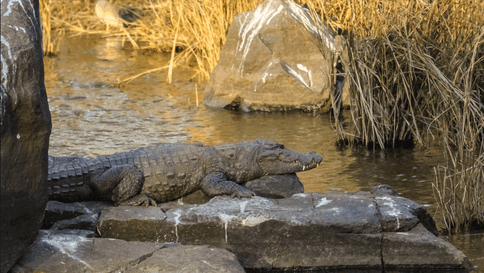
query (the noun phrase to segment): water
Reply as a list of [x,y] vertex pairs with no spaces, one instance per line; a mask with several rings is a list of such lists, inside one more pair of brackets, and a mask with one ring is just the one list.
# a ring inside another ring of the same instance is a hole
[[[314,151],[323,155],[324,161],[319,168],[298,174],[305,187],[306,192],[322,192],[339,191],[352,192],[370,190],[374,185],[389,184],[396,188],[400,195],[413,200],[426,207],[438,221],[440,215],[435,215],[436,206],[432,191],[433,167],[445,162],[438,141],[431,142],[427,148],[397,149],[390,151],[372,151],[365,148],[349,149],[338,149],[335,145],[337,136],[331,125],[329,115],[297,112],[275,113],[243,113],[207,108],[201,104],[204,84],[198,83],[195,72],[189,65],[175,72],[172,85],[167,84],[167,71],[145,75],[120,88],[113,87],[117,82],[128,77],[166,64],[169,55],[135,52],[123,49],[120,43],[93,36],[79,36],[63,39],[59,57],[45,59],[45,80],[53,124],[49,154],[53,156],[95,156],[129,150],[162,142],[184,142],[199,141],[208,145],[254,140],[258,138],[272,139],[300,152]],[[447,239],[466,254],[479,269],[484,269],[484,234],[480,233],[455,235]],[[200,104],[197,108],[197,91]],[[345,117],[349,121],[348,112]]]

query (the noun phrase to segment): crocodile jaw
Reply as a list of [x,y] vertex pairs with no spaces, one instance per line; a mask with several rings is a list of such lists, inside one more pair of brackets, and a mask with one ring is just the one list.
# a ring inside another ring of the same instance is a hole
[[282,151],[271,151],[272,153],[267,152],[260,155],[258,161],[260,167],[263,171],[265,175],[286,174],[310,170],[317,167],[323,160],[322,156],[314,152],[307,153],[303,154],[298,153],[292,150],[284,148]]

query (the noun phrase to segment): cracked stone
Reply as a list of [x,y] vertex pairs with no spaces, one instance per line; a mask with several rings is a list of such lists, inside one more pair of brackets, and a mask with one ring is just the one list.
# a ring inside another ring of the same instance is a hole
[[235,255],[226,250],[207,246],[189,246],[170,243],[128,242],[123,240],[85,237],[91,232],[68,230],[61,231],[41,230],[35,241],[23,256],[12,269],[11,273],[30,272],[137,272],[194,272],[198,269],[202,272],[244,272]]
[[[169,205],[161,205],[165,212],[166,217],[158,229],[158,235],[150,237],[150,241],[165,242],[174,242],[197,245],[209,245],[226,249],[236,255],[244,268],[253,270],[266,269],[288,270],[292,268],[298,268],[306,270],[317,270],[336,269],[341,267],[369,271],[381,271],[385,265],[385,255],[389,255],[391,244],[403,251],[401,257],[393,257],[396,261],[401,260],[401,269],[410,266],[419,267],[418,260],[414,255],[424,256],[422,249],[432,250],[426,246],[435,246],[436,253],[429,256],[426,264],[437,268],[443,260],[437,259],[441,250],[443,257],[453,258],[457,264],[466,260],[458,258],[464,254],[451,246],[443,248],[437,246],[444,241],[435,236],[422,225],[415,227],[413,223],[419,223],[419,218],[413,214],[422,208],[413,201],[386,193],[376,195],[366,192],[352,193],[300,193],[284,199],[269,199],[257,196],[247,199],[241,199],[217,196],[205,204],[199,205],[176,202]],[[112,228],[109,232],[101,231],[103,237],[110,237],[110,234],[127,234],[128,238],[143,231],[142,216],[139,224],[131,226],[121,222],[132,213],[125,213],[123,208],[113,208],[104,212],[112,215],[101,218],[99,226],[108,225]],[[407,240],[404,234],[412,234],[417,227],[424,227],[412,242]],[[393,223],[400,220],[400,227],[389,225],[383,229],[382,224],[386,221]],[[115,224],[108,223],[116,218],[114,214],[118,215],[119,222]],[[393,217],[390,208],[401,210]],[[405,225],[407,232],[400,232]],[[391,205],[383,204],[391,201]]]

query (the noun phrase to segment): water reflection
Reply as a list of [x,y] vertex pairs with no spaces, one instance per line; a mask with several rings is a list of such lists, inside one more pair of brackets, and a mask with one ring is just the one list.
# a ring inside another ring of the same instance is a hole
[[[92,37],[83,37],[65,39],[59,58],[45,58],[45,78],[53,124],[49,154],[55,156],[83,155],[92,157],[100,155],[129,150],[161,142],[198,141],[211,145],[229,142],[233,143],[261,138],[277,140],[288,147],[301,152],[315,151],[323,155],[324,161],[319,168],[298,174],[307,192],[347,191],[352,192],[369,189],[378,184],[391,184],[403,196],[414,200],[428,208],[432,214],[436,210],[432,194],[431,181],[433,177],[433,167],[444,162],[438,146],[431,146],[423,150],[418,148],[409,150],[401,149],[390,151],[374,151],[363,148],[353,149],[339,149],[334,146],[337,136],[331,126],[329,115],[315,115],[311,113],[292,112],[282,113],[242,113],[206,108],[202,105],[196,108],[196,81],[190,80],[196,73],[191,69],[177,70],[173,77],[173,85],[166,84],[167,72],[143,76],[121,89],[113,87],[119,80],[165,64],[169,56],[162,56],[158,54],[142,53],[122,49],[121,45]],[[482,249],[482,232],[480,237],[450,238],[451,242],[458,246],[477,264],[484,268],[483,254],[477,248]],[[203,98],[203,86],[198,85],[200,103]]]
[[445,238],[457,248],[465,253],[468,257],[471,262],[477,270],[473,272],[481,272],[484,267],[484,233],[480,232],[479,233],[475,232],[469,232],[462,234],[458,234]]

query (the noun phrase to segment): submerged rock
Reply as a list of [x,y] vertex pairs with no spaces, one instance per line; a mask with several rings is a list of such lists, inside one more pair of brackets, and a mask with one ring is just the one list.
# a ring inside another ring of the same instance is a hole
[[24,256],[20,259],[12,270],[12,273],[21,272],[143,272],[244,272],[235,255],[226,250],[208,246],[189,246],[170,243],[129,242],[122,240],[86,237],[93,232],[85,231],[63,231],[41,230],[40,234]]
[[213,107],[233,109],[239,109],[245,111],[259,110],[266,111],[299,109],[312,110],[328,106],[330,102],[330,91],[334,88],[343,88],[342,82],[337,84],[335,75],[339,51],[335,45],[335,35],[329,27],[320,22],[317,16],[313,17],[308,10],[288,0],[267,0],[253,11],[242,13],[236,16],[229,28],[226,42],[222,49],[219,61],[210,76],[210,80],[205,91],[204,104]]
[[48,200],[47,187],[47,162],[49,142],[49,138],[51,131],[51,119],[44,82],[44,72],[42,38],[42,28],[38,1],[18,0],[20,1],[1,1],[1,91],[0,95],[1,153],[1,224],[0,228],[1,240],[1,263],[0,272],[5,273],[24,252],[26,247],[33,242],[41,226],[46,204]]

